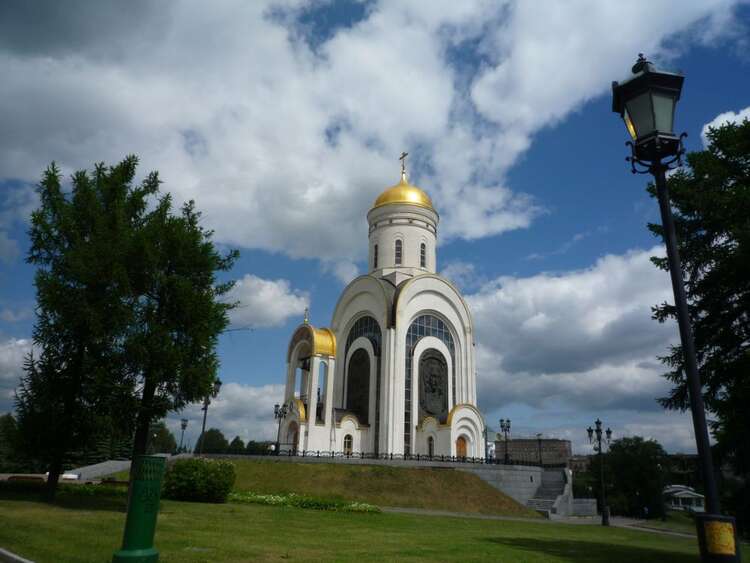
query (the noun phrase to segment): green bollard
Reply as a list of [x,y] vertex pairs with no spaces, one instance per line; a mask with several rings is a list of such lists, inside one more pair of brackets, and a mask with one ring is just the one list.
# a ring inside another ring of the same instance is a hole
[[149,563],[158,562],[159,557],[158,552],[153,546],[157,517],[159,508],[161,487],[165,464],[165,458],[156,456],[138,456],[136,460],[131,485],[130,497],[123,539],[122,549],[116,552],[112,558],[113,563],[125,562],[130,563]]

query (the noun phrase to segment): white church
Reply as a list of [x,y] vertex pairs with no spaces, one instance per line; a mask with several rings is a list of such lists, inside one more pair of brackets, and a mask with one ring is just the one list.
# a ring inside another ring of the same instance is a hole
[[279,428],[281,450],[352,453],[473,457],[484,457],[484,420],[476,406],[476,389],[473,322],[467,304],[454,284],[437,274],[436,246],[439,217],[428,194],[408,182],[402,159],[401,181],[380,194],[366,216],[369,224],[369,273],[352,280],[339,298],[329,327],[314,327],[307,319],[294,331],[288,347],[285,398],[288,411]]

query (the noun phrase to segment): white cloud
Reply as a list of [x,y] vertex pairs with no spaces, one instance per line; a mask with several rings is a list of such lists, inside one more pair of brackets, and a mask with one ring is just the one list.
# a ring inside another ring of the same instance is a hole
[[526,227],[542,210],[539,204],[506,184],[505,173],[529,146],[536,131],[558,122],[586,101],[607,91],[614,69],[627,69],[638,50],[668,55],[660,43],[678,31],[722,30],[714,22],[732,20],[729,0],[686,0],[677,11],[670,2],[601,3],[594,0],[548,4],[542,10],[531,2],[408,2],[385,0],[369,6],[362,20],[310,48],[308,31],[294,22],[296,15],[323,7],[304,3],[232,2],[216,5],[135,3],[126,15],[116,8],[50,10],[5,12],[0,42],[0,117],[4,133],[0,141],[0,168],[5,176],[35,181],[48,161],[57,160],[66,172],[103,160],[112,163],[132,151],[142,156],[142,170],[157,169],[178,201],[194,197],[219,242],[332,261],[361,259],[367,226],[363,216],[378,192],[397,179],[397,155],[406,148],[415,156],[414,179],[430,192],[441,212],[443,236],[474,239]]
[[621,256],[607,255],[585,270],[554,275],[542,274],[526,278],[504,277],[486,285],[478,293],[467,296],[476,323],[479,397],[484,409],[493,409],[500,405],[520,402],[539,407],[556,400],[585,407],[595,404],[600,408],[657,409],[655,398],[664,394],[669,385],[659,376],[663,369],[656,359],[676,338],[676,328],[670,324],[660,324],[651,319],[651,307],[671,298],[668,276],[649,261],[651,255],[661,255],[662,249],[656,247],[646,251],[633,251]]
[[[237,383],[224,383],[218,398],[212,399],[208,410],[206,428],[219,428],[230,442],[234,436],[240,436],[245,443],[249,440],[276,440],[276,422],[273,415],[273,405],[282,401],[284,386],[279,384],[259,386],[244,385]],[[183,412],[169,416],[167,423],[179,442],[180,419],[186,417],[189,421],[185,436],[185,444],[194,445],[200,434],[203,412],[199,404],[189,406]]]
[[449,280],[464,291],[482,284],[476,273],[476,266],[472,263],[459,260],[448,262],[439,274]]
[[236,282],[235,286],[227,296],[227,301],[239,301],[238,307],[230,312],[230,319],[233,326],[238,327],[269,327],[283,325],[290,316],[301,316],[310,303],[309,296],[305,293],[291,288],[289,281],[283,279],[267,280],[248,273]]
[[31,318],[33,314],[33,310],[29,308],[6,308],[8,307],[0,309],[0,320],[7,322],[13,323],[22,321]]
[[334,275],[342,284],[346,285],[359,275],[359,270],[356,264],[350,260],[339,260],[337,261],[324,261],[322,264],[323,271]]
[[707,136],[710,128],[718,128],[728,123],[740,124],[743,120],[747,119],[750,120],[750,107],[747,107],[736,112],[728,111],[720,114],[711,121],[703,126],[701,133],[701,137],[704,147],[707,147],[709,143]]
[[10,338],[0,342],[0,413],[12,410],[14,392],[18,385],[21,376],[23,372],[23,364],[25,358],[32,348],[32,341],[29,339]]

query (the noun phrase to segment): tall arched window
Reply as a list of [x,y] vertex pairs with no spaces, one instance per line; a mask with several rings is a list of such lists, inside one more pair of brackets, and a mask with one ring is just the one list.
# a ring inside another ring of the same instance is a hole
[[428,455],[431,459],[434,455],[434,440],[432,436],[430,436],[427,441],[428,447]]
[[344,438],[344,453],[348,455],[352,454],[353,448],[353,438],[350,434],[346,434]]
[[319,367],[318,378],[316,417],[316,422],[324,422],[325,414],[325,407],[327,384],[327,362],[321,362]]
[[395,263],[396,265],[400,265],[402,264],[402,260],[403,244],[401,240],[397,239],[395,242]]
[[376,244],[374,245],[373,254],[373,269],[377,269],[378,267],[378,245]]
[[425,266],[426,268],[426,245],[425,243],[421,243],[420,248],[420,266],[424,268]]

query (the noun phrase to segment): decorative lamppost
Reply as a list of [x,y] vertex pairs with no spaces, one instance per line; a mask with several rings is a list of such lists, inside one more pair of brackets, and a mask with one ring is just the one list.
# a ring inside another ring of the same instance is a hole
[[184,436],[184,434],[188,424],[188,419],[182,417],[181,422],[181,434],[180,445],[178,449],[178,453],[181,453],[182,451]]
[[200,409],[204,411],[202,425],[202,429],[200,437],[199,450],[198,454],[200,455],[203,453],[205,437],[205,432],[207,413],[208,407],[210,403],[210,396],[216,397],[219,393],[222,383],[218,377],[214,382],[211,394],[206,396],[204,402],[202,409]]
[[280,428],[282,420],[287,416],[288,412],[288,405],[286,404],[280,405],[275,403],[274,408],[274,416],[278,423],[277,435],[276,446],[276,455],[280,455]]
[[511,428],[511,419],[500,419],[500,427],[501,431],[504,435],[505,448],[504,453],[504,464],[509,464],[508,438]]
[[[604,464],[602,440],[602,424],[601,420],[597,418],[595,422],[595,429],[592,429],[590,425],[587,430],[589,442],[594,444],[594,450],[598,455],[600,470],[600,498],[601,504],[602,526],[609,526],[609,510],[606,504],[606,498],[604,474]],[[605,432],[605,441],[608,446],[610,443],[612,432],[608,427]]]
[[632,139],[627,143],[631,148],[631,155],[628,159],[633,173],[651,174],[655,179],[678,322],[695,436],[706,500],[706,513],[696,516],[696,522],[702,561],[740,561],[734,518],[720,516],[720,507],[711,454],[702,393],[679,255],[666,178],[666,171],[681,165],[681,157],[684,152],[682,140],[687,134],[675,135],[673,124],[676,104],[680,97],[684,77],[679,74],[659,71],[641,54],[632,69],[633,76],[622,83],[613,82],[613,111],[620,114]]

